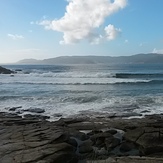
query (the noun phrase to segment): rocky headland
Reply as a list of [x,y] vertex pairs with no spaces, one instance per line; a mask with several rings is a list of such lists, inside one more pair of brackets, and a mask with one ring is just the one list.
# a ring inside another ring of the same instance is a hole
[[3,113],[0,113],[0,162],[3,163],[125,163],[163,163],[163,115],[149,115],[143,118],[128,119],[105,117],[90,118],[82,116],[71,118],[60,118],[58,121],[52,122],[45,120],[49,117],[44,117],[31,115],[25,116],[24,118],[13,113]]
[[0,74],[12,74],[16,72],[13,71],[0,66]]

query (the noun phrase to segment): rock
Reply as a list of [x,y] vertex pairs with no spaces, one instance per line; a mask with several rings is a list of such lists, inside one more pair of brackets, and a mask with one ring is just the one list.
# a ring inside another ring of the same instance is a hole
[[142,113],[149,113],[151,111],[147,110],[143,110],[143,111],[140,112]]
[[95,142],[95,146],[98,147],[102,148],[103,147],[105,146],[104,139],[97,139]]
[[91,162],[96,163],[162,163],[163,161],[163,159],[161,158],[157,158],[143,157],[133,156],[129,156],[127,157],[109,157],[108,159],[102,160],[90,160],[85,162],[88,163],[93,163]]
[[62,117],[62,114],[58,113],[52,115],[55,117]]
[[10,111],[16,111],[18,109],[22,108],[22,106],[17,106],[19,107],[13,107],[8,110]]
[[34,119],[45,120],[51,118],[48,116],[40,115],[36,115],[26,114],[23,116],[26,118]]
[[15,72],[0,66],[0,74],[10,74],[15,73]]
[[61,120],[62,120],[67,124],[74,124],[84,122],[88,119],[86,118],[80,118],[76,117],[78,118],[61,118]]
[[75,147],[76,149],[78,145],[78,144],[76,140],[72,137],[70,137],[67,141],[67,143]]
[[111,129],[104,132],[109,133],[112,135],[116,134],[117,132],[117,130]]
[[105,142],[107,150],[113,149],[114,148],[120,144],[120,139],[112,137],[108,137],[110,138],[105,138]]
[[109,133],[108,133],[104,132],[106,133],[101,133],[95,134],[89,138],[93,141],[96,141],[98,139],[104,140],[106,138],[113,138],[113,136]]
[[48,163],[53,162],[58,163],[62,162],[69,163],[77,163],[78,159],[75,153],[75,148],[71,145],[67,143],[70,136],[69,136],[68,132],[66,132],[64,128],[57,126],[53,123],[45,121],[31,120],[32,119],[11,116],[7,117],[7,115],[1,113],[0,116],[0,162],[3,163],[15,163],[15,162],[19,163],[21,162],[26,163],[33,162]]
[[123,142],[120,147],[120,151],[122,152],[126,152],[130,151],[134,149],[136,149],[136,147],[133,143],[129,142]]
[[23,71],[20,69],[15,69],[15,71]]
[[22,111],[25,111],[35,113],[44,113],[46,111],[44,109],[38,108],[30,108]]
[[94,143],[90,140],[87,140],[83,142],[79,145],[78,149],[79,147],[79,153],[89,153],[93,151],[92,144]]
[[100,130],[92,130],[92,131],[87,133],[87,135],[91,136],[95,134],[102,133],[102,131]]
[[142,114],[134,112],[129,112],[127,113],[120,113],[115,115],[118,117],[123,117],[121,118],[126,117],[126,118],[129,117],[135,117],[136,116],[141,117],[142,115]]
[[125,132],[125,138],[130,141],[134,142],[139,145],[140,149],[139,147],[140,153],[141,151],[143,155],[148,155],[154,153],[162,152],[163,150],[163,139],[162,132],[163,134],[163,129],[161,128],[143,127],[145,128],[138,128],[134,130],[130,131],[129,130],[126,134]]
[[[88,160],[92,158],[97,159],[108,159],[103,162],[110,161],[115,161],[118,163],[135,163],[148,163],[151,161],[155,162],[159,159],[144,158],[130,157],[139,155],[141,156],[162,157],[163,153],[163,115],[156,115],[150,116],[140,119],[121,119],[96,118],[79,122],[81,120],[68,118],[68,119],[62,118],[56,122],[49,122],[47,121],[39,115],[28,115],[23,118],[15,114],[7,113],[0,113],[0,163],[13,163],[17,162],[30,163],[77,163],[79,158]],[[84,133],[80,131],[81,128],[86,129]],[[116,156],[129,156],[120,158]],[[109,128],[116,128],[114,129],[105,130]],[[111,159],[113,155],[115,159]]]
[[84,141],[89,139],[89,136],[84,133],[73,129],[69,129],[68,131],[71,137],[74,137],[80,140],[80,141]]

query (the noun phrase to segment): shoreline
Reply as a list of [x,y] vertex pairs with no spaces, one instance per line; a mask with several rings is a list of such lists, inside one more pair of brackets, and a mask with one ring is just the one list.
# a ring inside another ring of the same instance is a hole
[[163,115],[148,115],[141,119],[137,118],[131,119],[101,117],[92,118],[86,117],[62,118],[54,122],[50,122],[41,117],[27,117],[23,118],[15,114],[0,112],[0,138],[1,142],[0,151],[0,157],[1,163],[6,163],[8,162],[13,163],[17,162],[32,163],[78,163],[100,162],[100,160],[104,160],[109,163],[115,162],[120,163],[124,160],[129,163],[136,162],[141,163],[142,161],[151,162],[150,160],[154,160],[154,162],[163,162]]

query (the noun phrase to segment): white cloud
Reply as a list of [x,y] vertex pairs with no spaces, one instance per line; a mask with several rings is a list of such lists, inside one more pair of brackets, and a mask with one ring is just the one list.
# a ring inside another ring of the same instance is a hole
[[163,49],[158,49],[154,48],[152,52],[153,53],[163,54]]
[[[68,4],[66,8],[66,11],[63,17],[57,20],[50,21],[48,20],[44,20],[35,24],[44,25],[46,29],[49,29],[63,33],[63,40],[59,42],[62,44],[69,44],[78,42],[81,40],[86,39],[90,41],[92,43],[98,43],[101,38],[101,34],[97,33],[97,29],[102,25],[107,17],[124,8],[127,4],[127,0],[113,0],[115,1],[109,0],[67,0]],[[112,25],[108,25],[105,29],[105,31],[107,35],[107,40],[111,40],[115,39],[120,31],[121,30],[116,28]]]
[[109,25],[106,27],[105,26],[105,30],[104,28],[106,34],[106,38],[109,40],[113,40],[121,33],[121,29],[116,28],[112,25],[111,24]]
[[8,37],[14,40],[18,40],[23,39],[25,38],[21,35],[13,34],[7,34]]

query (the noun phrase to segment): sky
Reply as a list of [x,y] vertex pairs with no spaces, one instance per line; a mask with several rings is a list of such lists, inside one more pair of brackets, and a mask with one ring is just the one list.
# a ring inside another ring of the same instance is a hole
[[80,56],[87,55],[110,56],[123,56],[132,55],[140,53],[163,53],[163,23],[162,19],[163,13],[162,6],[163,8],[163,0],[86,0],[0,0],[0,63],[10,63],[29,58],[40,59],[52,58],[60,56]]

